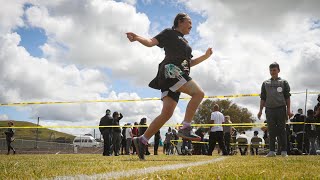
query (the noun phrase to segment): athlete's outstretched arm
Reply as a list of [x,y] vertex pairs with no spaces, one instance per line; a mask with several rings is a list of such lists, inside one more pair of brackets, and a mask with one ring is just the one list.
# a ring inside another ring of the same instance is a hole
[[128,39],[129,39],[130,43],[131,42],[137,41],[144,45],[148,47],[151,47],[159,44],[158,40],[154,38],[150,39],[151,38],[145,38],[136,34],[131,32],[127,32],[126,34]]
[[195,59],[191,60],[190,67],[191,65],[191,67],[196,65],[202,62],[207,59],[211,56],[213,52],[212,53],[212,48],[208,48],[205,54]]

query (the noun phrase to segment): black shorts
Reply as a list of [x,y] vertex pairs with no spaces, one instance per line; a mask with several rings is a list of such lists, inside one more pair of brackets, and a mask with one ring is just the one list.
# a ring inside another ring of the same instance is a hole
[[162,99],[167,96],[172,98],[174,101],[178,102],[179,100],[180,95],[181,93],[177,91],[177,90],[189,81],[193,79],[187,74],[185,74],[179,79],[175,79],[176,83],[172,85],[173,86],[167,88],[161,89],[162,94],[161,95],[161,99]]
[[161,90],[162,93],[161,98],[162,99],[166,96],[170,97],[177,102],[179,101],[180,92],[176,91],[185,84],[192,79],[189,75],[190,69],[188,60],[184,60],[178,61],[178,64],[168,63],[164,60],[159,65],[157,76],[148,84],[152,88]]

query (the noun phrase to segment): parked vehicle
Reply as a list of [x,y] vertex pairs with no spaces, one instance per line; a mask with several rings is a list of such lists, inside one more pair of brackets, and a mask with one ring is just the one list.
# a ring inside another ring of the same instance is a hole
[[75,138],[73,142],[73,145],[77,147],[100,147],[100,143],[95,140],[92,136],[79,136],[75,137]]

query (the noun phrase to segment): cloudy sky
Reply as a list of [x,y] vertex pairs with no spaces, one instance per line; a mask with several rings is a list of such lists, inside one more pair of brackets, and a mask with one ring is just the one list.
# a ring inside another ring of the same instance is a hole
[[[131,31],[146,37],[152,37],[164,29],[172,26],[175,15],[180,12],[186,12],[191,16],[193,23],[191,34],[186,36],[193,49],[193,55],[196,57],[203,54],[208,47],[213,47],[214,53],[211,58],[192,69],[191,75],[200,85],[208,96],[250,93],[260,93],[261,83],[269,77],[268,65],[277,60],[281,69],[280,76],[290,83],[292,92],[301,92],[307,91],[320,92],[320,10],[320,1],[316,0],[249,1],[189,0],[125,0],[121,1],[105,0],[57,0],[53,1],[37,0],[18,0],[12,1],[0,0],[1,7],[0,16],[0,103],[35,101],[66,101],[112,99],[125,99],[159,97],[161,92],[149,88],[148,84],[157,73],[157,66],[165,56],[163,50],[157,47],[148,48],[136,43],[131,43],[126,39],[125,32]],[[97,125],[107,109],[122,112],[124,116],[123,123],[139,121],[143,117],[147,117],[149,122],[161,112],[161,101],[150,101],[146,102],[66,104],[62,105],[38,105],[14,107],[0,106],[0,119],[24,120],[34,122],[40,117],[40,125]],[[259,97],[254,97],[231,99],[251,111],[254,115],[258,113]],[[180,101],[175,113],[168,123],[182,122],[187,101]],[[305,107],[305,94],[292,95],[292,109],[295,113],[299,107]],[[90,129],[57,129],[74,134],[81,134],[93,131]],[[316,94],[308,94],[307,108],[312,108],[316,103]]]

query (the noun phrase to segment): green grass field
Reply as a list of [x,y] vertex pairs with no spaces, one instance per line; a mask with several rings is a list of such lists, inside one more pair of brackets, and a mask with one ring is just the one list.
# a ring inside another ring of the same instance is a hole
[[[217,158],[222,156],[167,156],[163,155],[155,156],[147,156],[147,161],[139,161],[136,156],[132,156],[104,157],[100,155],[78,155],[74,154],[66,155],[21,155],[0,155],[0,179],[35,179],[52,178],[58,176],[93,175],[114,172],[143,169],[149,167],[158,167],[168,165],[191,163],[201,161]],[[318,171],[320,167],[320,156],[290,156],[286,158],[280,157],[270,158],[266,158],[262,156],[227,156],[224,160],[208,164],[192,167],[188,167],[180,169],[163,171],[158,171],[153,173],[140,175],[137,173],[135,177],[121,177],[118,179],[211,179],[301,179],[320,179],[320,174]]]

